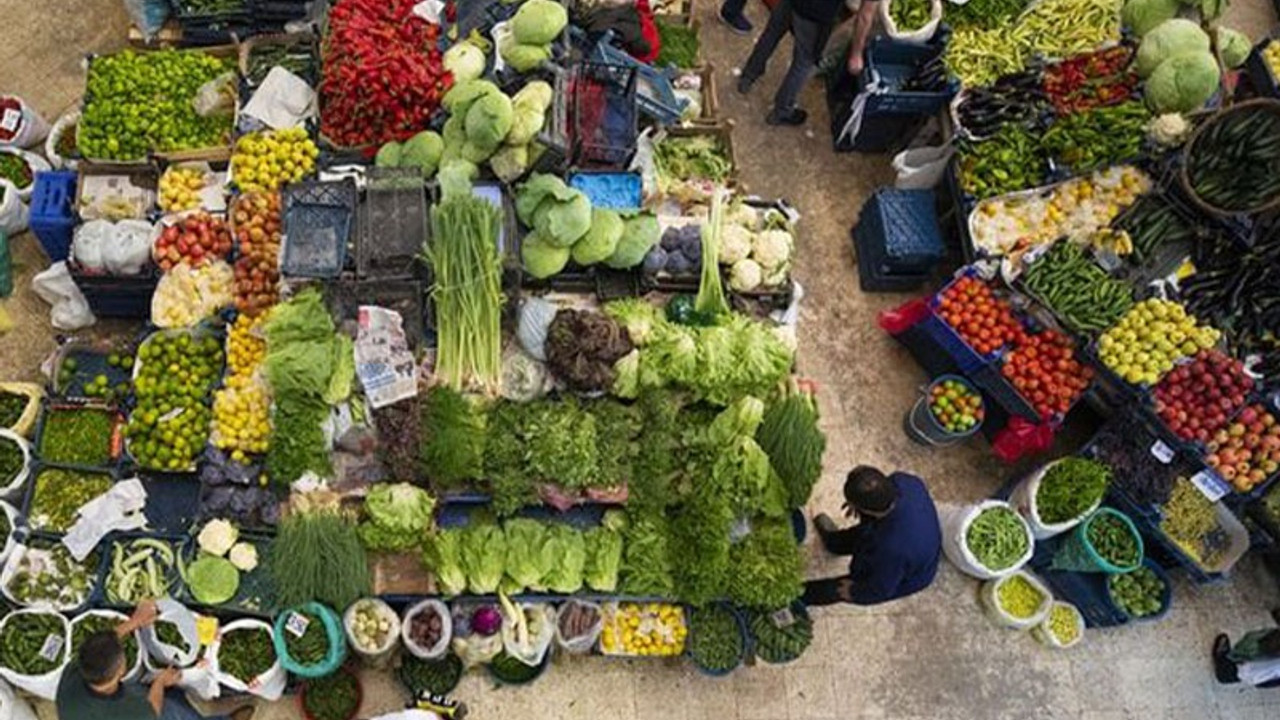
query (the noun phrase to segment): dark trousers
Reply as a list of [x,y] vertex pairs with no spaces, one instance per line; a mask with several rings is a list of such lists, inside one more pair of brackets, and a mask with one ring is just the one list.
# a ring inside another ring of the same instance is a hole
[[[846,602],[836,594],[841,580],[846,580],[848,576],[819,579],[806,582],[802,601],[806,606],[827,605]],[[831,554],[841,556],[852,555],[856,549],[858,537],[857,527],[830,533],[819,531],[819,537],[825,549]]]
[[724,0],[721,9],[721,13],[730,17],[741,16],[744,12],[747,0]]
[[799,94],[814,71],[830,33],[830,27],[808,19],[794,12],[791,0],[780,0],[772,11],[767,25],[755,45],[742,71],[742,78],[748,82],[756,82],[765,72],[767,64],[782,38],[789,32],[793,35],[793,52],[790,66],[775,96],[774,105],[775,112],[782,114],[789,113],[795,106]]

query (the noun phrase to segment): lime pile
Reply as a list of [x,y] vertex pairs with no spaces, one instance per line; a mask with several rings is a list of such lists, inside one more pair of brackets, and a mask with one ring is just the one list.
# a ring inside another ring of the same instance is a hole
[[209,392],[218,379],[223,361],[222,346],[215,337],[195,338],[187,334],[156,334],[139,348],[138,360],[141,364],[135,383],[137,405],[130,417],[127,429],[130,453],[142,467],[161,470],[185,470],[192,466],[195,458],[203,449],[208,438],[211,413],[205,401]]

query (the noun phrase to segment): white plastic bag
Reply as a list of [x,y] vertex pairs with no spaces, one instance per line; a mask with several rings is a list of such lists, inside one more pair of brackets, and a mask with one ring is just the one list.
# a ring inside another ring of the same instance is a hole
[[[388,604],[378,598],[364,598],[349,606],[343,616],[343,624],[349,645],[358,656],[368,665],[375,668],[386,667],[393,658],[395,650],[399,642],[401,631],[399,617]],[[388,631],[385,639],[380,647],[372,648],[365,647],[356,641],[354,626],[356,612],[361,609],[372,609],[380,621],[385,620],[388,624]]]
[[892,2],[905,0],[888,0],[880,4],[879,12],[882,26],[888,36],[896,40],[903,41],[921,43],[927,42],[933,38],[943,17],[943,0],[931,0],[930,7],[930,18],[922,27],[915,29],[898,29],[890,11],[890,7]]
[[1040,484],[1047,470],[1058,461],[1047,464],[1021,481],[1012,491],[1009,502],[1027,522],[1036,540],[1043,540],[1053,537],[1073,528],[1096,510],[1101,505],[1101,498],[1089,508],[1074,519],[1054,524],[1045,523],[1040,518],[1036,501]]
[[10,95],[0,95],[0,100],[7,106],[16,102],[17,108],[6,107],[0,111],[0,146],[23,148],[35,146],[45,139],[49,132],[49,125],[43,116],[21,98]]
[[[79,622],[88,617],[105,617],[121,622],[128,620],[128,616],[121,612],[105,609],[90,609],[80,614],[70,621],[71,638],[74,636],[75,629]],[[138,645],[138,651],[133,665],[127,669],[123,678],[124,682],[130,682],[138,678],[143,671],[143,658],[147,655],[140,638],[140,631],[135,631],[133,635]],[[74,656],[71,661],[75,660]]]
[[[452,616],[446,604],[436,599],[425,599],[409,608],[405,613],[401,626],[401,632],[402,640],[407,650],[416,657],[424,659],[437,659],[444,656],[448,652],[452,635]],[[442,630],[440,638],[434,646],[424,647],[415,642],[411,636],[410,631],[413,619],[419,614],[428,609],[434,610],[442,622]]]
[[91,326],[96,323],[96,318],[91,311],[85,298],[71,277],[65,261],[58,261],[35,276],[32,281],[33,290],[40,298],[51,305],[51,323],[57,329],[71,331]]
[[1023,567],[1031,558],[1034,551],[1034,543],[1030,528],[1023,523],[1027,533],[1028,547],[1023,557],[1009,567],[999,571],[994,571],[986,567],[972,554],[967,545],[966,536],[970,523],[984,510],[991,507],[1007,507],[1016,516],[1021,517],[1008,503],[996,500],[986,500],[971,506],[940,505],[938,509],[942,531],[942,545],[944,553],[951,562],[964,573],[976,578],[984,580],[1008,576]]
[[13,147],[0,147],[0,153],[15,155],[26,162],[32,175],[31,180],[25,187],[15,189],[21,200],[29,203],[35,186],[35,173],[44,172],[52,169],[48,161],[39,155]]
[[[508,655],[531,667],[537,667],[541,664],[554,638],[556,622],[555,610],[550,604],[540,603],[503,603],[503,623],[501,632],[504,649]],[[513,610],[524,614],[528,633],[521,633]]]
[[489,662],[503,650],[502,632],[496,632],[491,635],[482,635],[472,631],[472,617],[479,607],[496,607],[491,603],[457,601],[452,605],[452,618],[453,636],[450,647],[463,663],[463,668],[468,669]]
[[[556,613],[555,638],[557,646],[566,651],[573,654],[584,654],[590,652],[594,647],[603,629],[604,621],[602,609],[599,604],[575,599],[570,599],[561,605]],[[576,607],[593,609],[596,613],[596,620],[593,626],[585,633],[569,638],[564,637],[562,630],[563,616]]]
[[9,555],[14,549],[16,542],[12,528],[17,526],[19,515],[18,511],[8,502],[0,501],[0,510],[7,518],[11,529],[4,540],[3,549],[0,549],[0,563],[6,561]]
[[[1025,571],[1018,572],[983,583],[980,592],[980,599],[988,616],[1000,626],[1018,630],[1029,630],[1044,621],[1054,603],[1054,598],[1050,590],[1037,578]],[[1021,578],[1025,580],[1041,594],[1042,599],[1038,608],[1029,617],[1018,617],[1005,610],[999,602],[999,591],[1001,586],[1015,578]]]
[[218,664],[218,653],[221,646],[221,639],[228,633],[236,630],[260,628],[273,635],[272,626],[264,621],[248,618],[243,618],[226,624],[220,628],[217,639],[209,646],[205,654],[210,674],[222,685],[235,692],[245,692],[270,701],[278,700],[283,694],[288,676],[278,658],[269,669],[247,684],[235,677],[221,671]]
[[86,270],[93,272],[105,271],[104,249],[115,241],[115,227],[110,221],[98,219],[86,222],[77,227],[73,235],[72,248],[72,254],[78,264]]
[[79,163],[76,159],[64,157],[58,153],[58,143],[65,132],[75,132],[80,116],[79,110],[75,109],[64,113],[53,125],[45,140],[44,147],[44,154],[54,169],[76,169]]
[[102,253],[102,262],[107,272],[116,276],[127,276],[140,274],[151,259],[153,227],[150,223],[141,220],[127,219],[114,224],[114,239],[104,247]]
[[560,307],[554,303],[539,297],[530,297],[521,304],[518,318],[517,337],[521,346],[531,357],[542,362],[546,362],[545,343],[548,330]]
[[953,146],[949,144],[941,146],[929,146],[913,148],[899,152],[891,162],[896,174],[895,187],[899,189],[931,189],[941,181],[949,161],[955,150]]
[[52,566],[52,560],[50,556],[52,544],[45,544],[35,547],[28,546],[27,541],[16,541],[10,548],[0,573],[0,592],[12,605],[38,609],[64,612],[76,609],[84,605],[89,598],[92,588],[85,589],[74,602],[56,602],[44,599],[33,602],[21,602],[14,596],[9,587],[14,577],[20,570],[20,564],[25,556],[30,555],[27,566],[42,573]]
[[192,100],[192,104],[197,114],[202,117],[210,117],[216,115],[232,113],[235,109],[236,99],[234,85],[236,76],[231,72],[226,72],[204,83],[198,90],[196,95]]
[[[1032,635],[1041,643],[1051,648],[1058,649],[1066,649],[1074,646],[1082,640],[1086,626],[1083,616],[1075,605],[1061,601],[1053,601],[1050,610],[1039,625],[1032,629]],[[1067,608],[1071,611],[1076,634],[1072,640],[1064,641],[1055,634],[1050,624],[1053,613],[1059,606]]]
[[199,655],[200,647],[196,615],[183,605],[170,598],[161,598],[156,601],[158,621],[172,622],[188,645],[184,649],[161,642],[155,633],[154,625],[142,628],[139,633],[143,650],[143,680],[148,681],[165,668],[174,667],[182,670],[182,676],[177,686],[204,700],[216,699],[220,693],[218,682]]
[[28,479],[31,462],[31,448],[27,440],[19,434],[8,429],[0,428],[0,437],[17,444],[21,451],[23,459],[22,467],[4,487],[0,488],[0,498],[9,499],[18,502],[22,496],[25,483]]
[[[63,671],[69,661],[70,627],[66,618],[60,614],[44,610],[20,609],[12,612],[0,621],[0,631],[15,618],[25,614],[49,615],[59,619],[62,627],[60,650],[62,654],[62,662],[57,668],[41,675],[26,675],[0,666],[0,676],[17,688],[42,699],[51,701],[55,699],[58,685]],[[51,649],[58,640],[47,640]]]
[[18,696],[8,682],[0,678],[0,720],[38,720],[38,717],[27,700]]
[[28,228],[29,211],[19,194],[17,188],[8,180],[0,179],[0,231],[11,237],[23,232]]

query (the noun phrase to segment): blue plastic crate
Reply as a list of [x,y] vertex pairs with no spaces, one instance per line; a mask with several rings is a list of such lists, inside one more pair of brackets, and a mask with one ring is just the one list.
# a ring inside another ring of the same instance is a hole
[[1168,613],[1172,604],[1172,584],[1168,575],[1160,565],[1149,559],[1144,558],[1142,565],[1152,571],[1164,584],[1164,590],[1161,597],[1161,609],[1154,614],[1138,618],[1131,617],[1128,613],[1115,604],[1108,586],[1104,583],[1104,599],[1107,605],[1118,615],[1124,618],[1126,622],[1152,622],[1162,620]]
[[851,141],[841,138],[841,131],[849,116],[846,110],[837,121],[833,121],[833,133],[835,137],[834,151],[841,152],[890,153],[903,149],[910,139],[927,120],[927,116],[911,113],[890,113],[864,114],[858,132]]
[[902,190],[882,187],[873,193],[861,210],[857,227],[859,232],[866,233],[865,246],[876,252],[880,271],[886,273],[929,273],[946,253],[938,222],[935,193],[931,190]]
[[30,205],[29,225],[50,261],[54,262],[69,259],[74,230],[78,222],[78,215],[74,206],[78,176],[75,171],[47,171],[36,173]]
[[346,261],[347,247],[350,241],[358,195],[354,182],[349,179],[340,181],[306,181],[286,186],[283,192],[283,211],[284,248],[281,270],[283,275],[296,277],[331,278],[341,274]]
[[1112,627],[1126,624],[1130,619],[1113,606],[1108,596],[1106,585],[1106,575],[1095,573],[1083,573],[1068,571],[1051,570],[1047,569],[1037,570],[1037,575],[1053,591],[1055,598],[1075,605],[1084,618],[1087,627]]
[[945,43],[930,43],[926,44],[897,41],[882,36],[876,38],[868,48],[866,67],[858,83],[863,87],[875,81],[885,90],[868,97],[865,109],[866,116],[886,114],[927,116],[935,114],[948,104],[959,90],[959,82],[953,78],[949,79],[947,89],[939,92],[922,92],[902,89],[917,73],[920,67],[938,57],[945,48]]
[[587,171],[579,171],[569,175],[568,185],[583,192],[591,202],[593,208],[601,208],[619,210],[628,210],[639,209],[643,202],[643,192],[641,175],[637,172]]

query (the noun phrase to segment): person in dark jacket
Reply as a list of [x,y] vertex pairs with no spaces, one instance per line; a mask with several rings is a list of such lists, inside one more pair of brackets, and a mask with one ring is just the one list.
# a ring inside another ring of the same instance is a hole
[[[1215,638],[1212,651],[1213,666],[1216,680],[1223,684],[1245,683],[1260,688],[1270,689],[1280,687],[1280,628],[1267,628],[1246,633],[1233,645],[1226,634],[1220,634]],[[1280,607],[1271,611],[1272,619],[1280,625]]]
[[840,12],[844,4],[844,0],[778,0],[771,12],[768,24],[758,39],[743,69],[738,82],[738,92],[746,94],[765,72],[767,64],[782,38],[789,32],[793,35],[793,52],[790,66],[774,98],[774,106],[766,121],[770,125],[801,125],[807,120],[807,112],[795,105],[799,94],[816,68],[830,34],[838,22]]
[[936,508],[922,480],[906,473],[896,472],[889,476],[870,466],[859,466],[849,473],[844,488],[846,515],[860,517],[860,523],[843,531],[824,513],[814,519],[823,547],[832,554],[852,556],[848,576],[816,580],[806,583],[803,601],[808,605],[824,605],[844,602],[862,605],[873,605],[908,596],[926,588],[934,579],[941,555],[941,531]]

